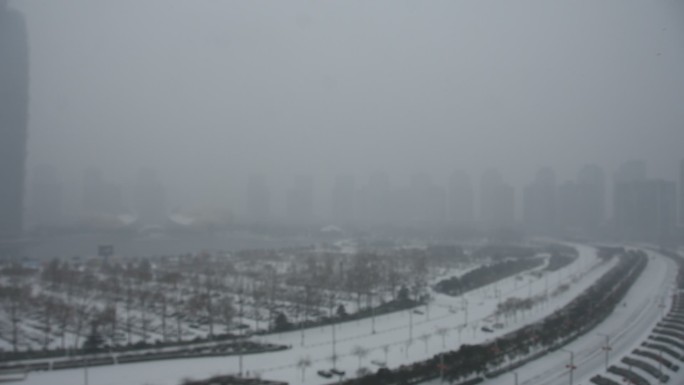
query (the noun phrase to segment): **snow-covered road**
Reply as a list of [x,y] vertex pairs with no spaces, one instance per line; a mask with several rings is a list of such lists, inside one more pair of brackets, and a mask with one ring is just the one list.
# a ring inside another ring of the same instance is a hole
[[[660,307],[663,297],[670,294],[677,272],[675,263],[669,259],[653,252],[648,252],[650,259],[646,269],[628,292],[625,299],[625,306],[620,306],[603,322],[593,330],[564,347],[564,351],[556,351],[517,369],[518,381],[519,385],[565,385],[569,383],[569,371],[566,366],[570,360],[570,351],[574,353],[574,361],[576,368],[573,374],[575,384],[588,384],[592,376],[605,373],[605,351],[601,349],[605,344],[605,335],[610,336],[610,352],[609,365],[617,363],[621,357],[630,352],[644,340],[671,304],[669,300],[665,301],[667,308]],[[508,385],[514,383],[514,373],[507,373],[486,383],[494,385]]]
[[[373,323],[371,319],[349,322],[337,325],[335,329],[336,342],[333,349],[331,325],[304,331],[302,346],[302,332],[296,331],[261,337],[266,341],[291,345],[292,350],[244,356],[243,368],[252,375],[258,373],[265,378],[287,381],[291,384],[323,384],[332,381],[316,375],[317,370],[332,368],[333,350],[338,356],[336,367],[353,376],[360,366],[377,371],[377,362],[385,362],[392,367],[425,359],[444,351],[457,349],[461,343],[477,343],[506,333],[528,323],[541,319],[569,302],[616,264],[616,260],[600,264],[592,247],[576,246],[581,255],[575,262],[557,272],[547,273],[537,278],[526,274],[522,280],[512,277],[467,294],[465,298],[437,295],[429,309],[420,307],[422,314],[405,311],[376,317],[375,324],[376,333],[372,333]],[[206,378],[213,375],[238,372],[238,356],[175,360],[90,368],[88,374],[90,385],[178,385],[183,378]],[[558,286],[569,284],[569,289],[512,320],[502,329],[489,333],[482,332],[481,326],[493,324],[492,316],[499,302],[515,297],[520,298],[554,291]],[[84,382],[84,369],[29,374],[25,385],[76,385]],[[309,357],[313,364],[303,373],[296,365],[302,357]],[[665,281],[659,274],[670,274],[664,264],[658,274],[649,273],[658,285]],[[351,353],[359,347],[368,354],[359,356]],[[448,333],[443,336],[437,330],[447,328]],[[619,311],[628,311],[632,306]],[[637,318],[630,314],[629,319]],[[468,325],[464,327],[467,317]]]

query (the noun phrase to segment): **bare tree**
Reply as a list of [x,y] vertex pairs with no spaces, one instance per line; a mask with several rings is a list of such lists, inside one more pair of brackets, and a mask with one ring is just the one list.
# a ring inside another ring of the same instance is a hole
[[430,338],[431,340],[431,335],[427,333],[423,334],[418,338],[424,343],[426,354],[428,351],[428,345]]
[[10,285],[3,287],[1,292],[2,296],[2,305],[9,317],[11,325],[11,342],[13,347],[13,351],[18,351],[18,346],[21,338],[20,325],[23,318],[29,302],[31,298],[31,288],[27,285],[22,285],[17,279],[11,279]]
[[151,296],[149,292],[145,286],[139,290],[137,294],[139,306],[141,311],[141,323],[142,335],[143,341],[147,341],[149,324],[150,322],[148,315],[151,300]]
[[232,324],[235,313],[232,298],[225,296],[220,298],[217,304],[217,314],[220,321],[224,324],[225,330],[227,333]]
[[61,348],[66,350],[66,332],[68,327],[72,320],[73,314],[73,308],[70,302],[66,301],[57,300],[55,304],[56,309],[55,313],[55,317],[59,329],[59,333],[61,340]]
[[75,308],[74,317],[74,332],[75,336],[74,347],[78,349],[79,345],[80,339],[83,335],[84,330],[89,323],[91,317],[92,317],[94,309],[93,306],[93,297],[89,295],[84,295],[79,298]]
[[39,299],[40,304],[41,306],[42,314],[41,314],[43,334],[43,348],[47,349],[51,341],[50,338],[52,332],[54,316],[56,312],[56,304],[54,299],[48,295],[42,294]]
[[384,353],[385,365],[387,365],[388,358],[388,354],[390,349],[390,345],[388,344],[386,344],[382,346],[382,349]]
[[358,369],[362,368],[361,367],[363,357],[364,359],[368,354],[368,350],[360,345],[357,345],[352,348],[351,353],[353,355],[357,357],[358,361]]
[[311,366],[312,362],[310,358],[307,356],[303,357],[301,357],[297,362],[297,367],[300,369],[301,373],[301,381],[304,382],[305,378],[305,372],[307,368]]
[[445,348],[445,341],[446,337],[449,333],[449,329],[445,327],[439,327],[436,332],[436,334],[440,336],[442,340],[442,348]]

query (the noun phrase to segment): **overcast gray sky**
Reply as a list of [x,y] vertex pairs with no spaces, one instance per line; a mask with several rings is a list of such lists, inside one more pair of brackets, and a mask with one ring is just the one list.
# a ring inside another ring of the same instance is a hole
[[560,180],[573,177],[582,163],[597,162],[611,173],[620,161],[630,158],[647,159],[651,175],[673,178],[678,162],[684,155],[684,7],[679,0],[484,1],[320,0],[261,1],[175,0],[14,0],[9,3],[26,14],[31,44],[30,165],[45,162],[56,165],[65,178],[78,184],[85,165],[100,165],[106,177],[123,182],[132,179],[140,165],[156,168],[177,201],[227,202],[234,207],[241,202],[248,172],[279,176],[272,181],[291,183],[292,174],[313,173],[326,185],[340,172],[354,173],[362,181],[375,170],[388,171],[396,184],[407,183],[410,173],[426,170],[439,180],[458,167],[477,175],[486,167],[497,167],[517,185],[527,182],[541,165],[555,168]]

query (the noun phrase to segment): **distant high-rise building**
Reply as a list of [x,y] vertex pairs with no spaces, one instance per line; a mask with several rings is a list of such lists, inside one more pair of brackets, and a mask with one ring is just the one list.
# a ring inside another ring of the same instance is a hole
[[295,177],[293,188],[287,193],[287,216],[289,221],[296,224],[311,224],[314,220],[314,188],[313,177],[308,175],[302,175]]
[[410,222],[417,223],[429,223],[431,224],[444,222],[446,215],[446,195],[444,189],[433,182],[431,176],[425,173],[417,173],[412,175],[407,197],[408,199],[406,208],[407,218]]
[[472,182],[470,176],[464,171],[458,170],[453,172],[449,179],[448,206],[449,220],[453,223],[472,223],[474,219],[473,206],[474,194]]
[[577,183],[573,181],[568,181],[558,185],[557,196],[557,220],[559,231],[563,234],[574,234],[581,231],[579,223],[580,223],[578,207],[580,206],[579,193],[579,188]]
[[136,182],[135,189],[135,208],[140,222],[149,225],[159,225],[164,223],[167,217],[166,208],[166,196],[164,188],[155,171],[147,168],[144,168],[139,171]]
[[356,190],[354,177],[350,175],[339,175],[335,180],[332,191],[331,213],[333,220],[339,223],[348,224],[355,220],[355,200]]
[[485,171],[482,177],[480,191],[480,220],[484,226],[489,228],[506,227],[514,225],[515,221],[515,195],[514,188],[509,184],[504,182],[499,171],[492,169]]
[[672,182],[659,180],[634,180],[615,183],[615,188],[614,217],[615,227],[619,236],[623,238],[633,240],[656,241],[667,239],[672,236],[676,221],[676,184]]
[[556,223],[556,178],[552,169],[546,167],[539,170],[533,182],[526,186],[523,195],[523,217],[526,228],[537,234],[554,234]]
[[21,254],[21,242],[23,227],[24,187],[27,132],[29,75],[28,44],[25,23],[22,15],[6,6],[6,1],[0,1],[0,92],[0,258]]
[[621,163],[613,177],[612,206],[612,219],[614,223],[617,219],[618,211],[618,185],[628,182],[644,181],[647,179],[646,162],[642,160],[632,160]]
[[28,220],[32,225],[43,226],[54,226],[62,223],[62,185],[59,180],[55,168],[49,165],[39,165],[34,171],[29,188],[28,210],[29,216]]
[[621,164],[615,174],[615,182],[619,183],[622,182],[626,182],[641,181],[646,180],[647,176],[647,171],[646,162],[643,160],[631,160]]
[[390,221],[392,209],[392,194],[389,179],[386,173],[378,172],[373,174],[369,177],[368,184],[362,190],[360,196],[358,218],[366,223],[375,224],[386,224]]
[[85,172],[83,182],[83,207],[85,217],[106,216],[110,216],[122,214],[124,210],[123,205],[123,197],[120,186],[103,180],[99,169],[95,168],[88,168]]
[[251,175],[249,178],[247,188],[247,214],[249,221],[260,223],[267,223],[271,218],[271,194],[265,178],[263,175]]
[[606,180],[603,170],[598,165],[585,165],[579,172],[577,179],[577,213],[578,225],[588,234],[595,234],[605,220]]

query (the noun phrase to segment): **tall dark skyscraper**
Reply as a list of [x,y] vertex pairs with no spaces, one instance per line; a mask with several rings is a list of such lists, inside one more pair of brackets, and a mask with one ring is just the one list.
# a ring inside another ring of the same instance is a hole
[[679,225],[684,227],[684,159],[680,162],[679,179]]
[[23,225],[23,206],[28,110],[28,89],[29,81],[28,44],[25,25],[22,15],[8,7],[5,0],[0,0],[0,164],[0,257],[16,255],[21,252],[19,241],[22,235]]

